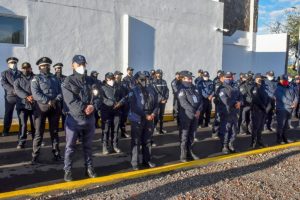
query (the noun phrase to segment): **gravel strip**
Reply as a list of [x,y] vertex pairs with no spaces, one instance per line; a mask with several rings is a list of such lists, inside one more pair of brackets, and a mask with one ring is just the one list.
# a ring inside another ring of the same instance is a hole
[[178,200],[185,199],[277,199],[300,199],[300,147],[274,152],[256,155],[201,167],[176,171],[130,180],[120,182],[102,186],[92,186],[88,188],[56,193],[35,198],[40,200],[49,199],[82,199],[86,200],[103,199],[156,199],[174,199]]

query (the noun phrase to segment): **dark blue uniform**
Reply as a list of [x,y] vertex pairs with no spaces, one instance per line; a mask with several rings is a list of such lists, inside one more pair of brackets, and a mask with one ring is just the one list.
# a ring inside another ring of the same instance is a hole
[[158,120],[160,123],[159,133],[163,133],[163,117],[165,110],[166,103],[162,103],[162,101],[167,101],[169,97],[169,91],[166,80],[161,79],[154,79],[152,83],[153,86],[158,96],[159,108],[159,113],[157,117],[156,116],[155,121],[154,123],[156,128],[157,126]]
[[195,117],[196,112],[202,112],[203,106],[202,95],[194,85],[185,83],[183,81],[180,89],[178,93],[178,98],[180,105],[179,113],[180,123],[180,143],[181,151],[180,160],[184,162],[188,159],[193,159],[192,144],[194,140],[195,133],[197,129],[198,123],[198,118]]
[[60,84],[56,76],[50,73],[48,74],[40,73],[33,78],[31,82],[31,90],[33,98],[36,102],[34,112],[35,127],[36,131],[33,143],[33,154],[32,152],[33,161],[37,161],[38,157],[40,153],[41,144],[43,139],[45,128],[45,124],[46,118],[48,118],[49,124],[49,130],[51,138],[52,146],[52,151],[55,159],[60,159],[59,141],[58,132],[57,133],[58,126],[61,107],[60,101],[62,100],[62,97]]
[[210,117],[212,108],[212,104],[210,99],[208,98],[214,96],[214,86],[213,81],[209,80],[204,80],[204,79],[201,81],[199,81],[197,87],[201,94],[202,94],[203,99],[203,109],[200,116],[199,121],[199,125],[203,126],[203,120],[204,122],[204,127],[208,127],[208,126],[210,122]]
[[252,95],[251,91],[254,85],[254,82],[251,80],[247,80],[247,81],[241,84],[239,90],[242,96],[241,96],[243,101],[243,105],[241,108],[240,113],[240,130],[237,130],[241,133],[243,133],[250,134],[252,130],[251,129],[251,111]]
[[252,95],[251,113],[252,121],[251,119],[252,125],[251,124],[252,130],[252,141],[251,145],[253,148],[258,147],[256,146],[263,147],[264,146],[261,135],[263,130],[265,121],[267,114],[271,108],[271,104],[270,99],[267,92],[263,85],[261,85],[255,84],[251,91]]
[[215,136],[219,135],[220,119],[220,117],[219,106],[221,102],[219,98],[219,94],[221,87],[223,83],[221,82],[219,78],[218,79],[214,79],[214,99],[213,101],[215,105],[215,116],[212,129],[213,135],[213,137],[217,137]]
[[298,102],[298,97],[293,87],[287,86],[283,86],[280,84],[278,84],[274,95],[276,99],[276,108],[277,128],[277,142],[280,143],[285,142],[283,143],[288,143],[288,140],[286,136],[286,131],[288,127],[288,121],[292,116],[293,111]]
[[34,77],[34,73],[31,73],[27,75],[21,74],[20,77],[15,80],[14,84],[14,88],[17,96],[18,96],[17,100],[16,109],[18,114],[19,122],[19,135],[18,140],[19,138],[18,145],[22,148],[23,148],[25,144],[27,137],[27,122],[29,118],[31,126],[32,140],[34,137],[35,130],[34,125],[33,116],[34,102],[30,102],[25,98],[32,95],[31,90],[31,81]]
[[223,152],[230,150],[230,151],[234,151],[233,143],[236,137],[236,135],[238,131],[238,117],[239,111],[240,110],[235,107],[237,103],[241,103],[242,105],[242,100],[240,92],[237,88],[232,87],[232,85],[224,82],[220,89],[219,96],[221,102],[218,108],[220,113],[220,132],[219,132],[223,148]]
[[11,126],[13,114],[17,100],[17,96],[14,89],[14,82],[20,75],[20,71],[16,69],[8,69],[1,73],[1,82],[2,86],[4,89],[5,94],[4,98],[5,102],[4,124],[3,131],[3,135],[7,135],[9,132]]
[[265,85],[266,91],[270,99],[271,107],[272,108],[268,111],[266,119],[266,127],[268,130],[272,130],[273,122],[272,124],[275,108],[275,99],[274,94],[277,87],[278,82],[275,79],[271,80],[266,79],[265,81]]
[[173,115],[175,119],[176,117],[177,123],[178,127],[180,123],[180,121],[178,115],[179,109],[178,96],[178,92],[180,88],[181,84],[181,81],[176,79],[174,79],[171,83],[171,85],[173,93]]
[[[64,131],[65,118],[66,118],[65,114],[62,109],[63,107],[63,100],[60,101],[61,106],[60,107],[61,109],[60,114],[62,122],[62,128]],[[60,84],[61,86],[64,81],[66,77],[65,75],[58,73],[55,74]]]
[[118,131],[120,120],[121,112],[121,108],[125,103],[125,95],[121,88],[119,84],[115,84],[111,86],[106,83],[102,86],[103,98],[103,104],[101,108],[102,125],[103,135],[103,152],[107,152],[107,149],[109,145],[109,139],[110,137],[111,146],[114,150],[115,152],[119,153],[120,151],[118,147]]
[[154,129],[154,121],[150,119],[150,121],[146,119],[146,115],[152,115],[156,116],[158,113],[158,103],[157,96],[153,89],[149,86],[143,87],[138,85],[130,92],[129,96],[130,110],[128,118],[131,123],[131,163],[134,169],[138,168],[139,162],[139,156],[140,148],[142,151],[143,159],[143,163],[147,165],[151,160],[151,145],[152,137]]
[[92,167],[92,141],[95,131],[95,118],[94,113],[89,114],[91,115],[86,115],[84,111],[88,105],[94,105],[94,111],[100,108],[101,104],[101,99],[99,95],[93,94],[93,90],[101,91],[96,84],[91,77],[90,77],[74,72],[73,74],[67,77],[62,85],[62,90],[64,101],[64,112],[67,114],[65,123],[66,141],[65,160],[64,171],[70,171],[72,167],[72,156],[75,150],[76,141],[77,141],[79,133],[82,133],[82,140],[84,155],[86,169]]

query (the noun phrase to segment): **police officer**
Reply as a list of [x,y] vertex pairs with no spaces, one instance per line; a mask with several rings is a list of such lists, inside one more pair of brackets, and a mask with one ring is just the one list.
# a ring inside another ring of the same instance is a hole
[[171,85],[173,93],[173,115],[176,120],[177,120],[177,124],[179,127],[180,121],[178,115],[179,110],[178,95],[177,97],[178,93],[178,92],[180,88],[181,83],[180,76],[180,72],[176,72],[175,77],[175,78],[171,83]]
[[282,144],[291,142],[291,140],[288,140],[286,135],[286,131],[288,128],[288,121],[291,117],[294,109],[296,108],[298,101],[298,97],[293,88],[289,86],[288,76],[286,75],[280,75],[280,80],[276,89],[274,95],[276,99],[276,107],[277,129],[277,142],[278,144]]
[[219,70],[217,74],[217,76],[214,80],[214,96],[213,101],[215,105],[215,118],[213,123],[212,132],[212,138],[218,138],[219,134],[220,124],[220,111],[219,107],[221,102],[219,97],[219,93],[222,85],[223,85],[224,77],[224,72]]
[[198,82],[202,80],[203,80],[203,73],[204,73],[202,69],[199,69],[198,72],[198,76],[195,80],[194,82],[196,86],[197,84],[198,86]]
[[[95,81],[94,82],[98,84],[98,87],[102,87],[103,84],[102,83],[98,78],[99,73],[96,71],[91,71],[91,75],[90,73],[91,78]],[[100,112],[99,110],[95,110],[94,114],[95,116],[95,127],[98,128],[99,128]]]
[[[294,76],[290,74],[288,74],[288,77],[289,85],[295,92],[298,97],[299,95],[297,89],[297,85],[295,81]],[[289,127],[287,128],[292,129],[296,128],[296,127],[292,125],[292,118],[296,116],[296,109],[297,108],[293,109],[292,117],[290,118],[288,123],[289,125]]]
[[64,178],[65,181],[73,181],[72,172],[72,156],[74,152],[77,139],[79,133],[83,133],[82,136],[82,140],[84,155],[86,171],[86,175],[92,178],[96,177],[95,171],[93,167],[92,158],[92,141],[94,136],[95,130],[95,118],[94,114],[95,110],[100,108],[101,102],[100,89],[95,81],[90,77],[85,75],[86,64],[86,60],[84,56],[80,55],[74,55],[72,62],[73,74],[67,77],[64,82],[62,86],[62,91],[64,98],[64,109],[67,114],[66,119],[65,127],[66,135],[66,145],[64,165],[64,169],[65,173]]
[[252,72],[248,72],[246,75],[247,80],[246,81],[245,83],[241,84],[239,89],[242,96],[243,102],[242,108],[241,106],[242,111],[239,111],[242,113],[241,118],[240,128],[239,132],[242,134],[251,134],[251,125],[250,127],[251,121],[251,110],[252,96],[251,91],[254,85],[253,77],[253,73]]
[[[55,75],[59,81],[61,86],[61,84],[62,84],[66,77],[66,76],[62,74],[62,72],[63,64],[61,63],[57,63],[53,65],[53,67],[55,71]],[[65,112],[64,114],[62,110],[63,106],[63,100],[60,101],[61,107],[60,106],[61,110],[61,114],[60,112],[62,123],[62,128],[64,131],[65,117]]]
[[[130,137],[129,136],[126,131],[126,127],[128,111],[127,112],[129,106],[128,101],[125,101],[123,106],[121,108],[121,113],[119,126],[118,131],[121,131],[121,137],[126,138]],[[114,73],[115,81],[115,85],[116,83],[118,87],[121,88],[122,96],[124,96],[124,97],[129,94],[128,93],[127,89],[122,83],[122,79],[123,73],[119,71],[115,71]]]
[[[245,104],[246,96],[246,85],[248,77],[248,74],[246,73],[241,73],[240,79],[238,85],[239,85],[239,89],[242,95],[243,101]],[[242,111],[244,110],[244,106],[241,106],[240,113],[239,112],[238,126],[238,130],[240,134],[244,131],[240,131],[241,129],[241,125],[243,118],[243,114],[246,114]],[[244,118],[245,120],[245,115]]]
[[194,140],[194,136],[197,129],[198,123],[199,118],[202,111],[203,105],[202,97],[200,93],[197,89],[193,84],[192,77],[192,73],[187,71],[181,71],[182,80],[182,84],[178,93],[178,98],[180,105],[179,113],[180,123],[180,143],[181,151],[180,158],[181,162],[185,162],[188,160],[192,160],[199,158],[193,153],[192,149],[192,145]]
[[163,129],[163,116],[165,111],[165,107],[168,99],[169,97],[169,90],[167,84],[167,83],[163,78],[163,72],[161,69],[157,69],[159,70],[156,70],[156,77],[153,81],[152,84],[158,96],[159,106],[159,113],[157,117],[156,115],[155,122],[154,121],[156,129],[157,131],[157,125],[158,121],[160,122],[160,126],[158,132],[158,133],[162,134],[166,133],[166,130]]
[[226,72],[224,79],[224,82],[220,89],[219,96],[221,102],[219,107],[220,111],[220,135],[222,146],[222,152],[226,154],[230,152],[235,152],[235,149],[233,143],[236,137],[238,126],[238,118],[239,110],[242,104],[242,100],[240,92],[238,89],[232,86],[233,78],[233,74],[230,72]]
[[118,131],[120,120],[121,110],[121,106],[124,105],[125,99],[125,97],[121,87],[117,84],[115,84],[115,77],[113,73],[110,72],[105,74],[105,83],[102,87],[103,95],[103,105],[101,109],[102,125],[103,135],[104,133],[103,142],[103,154],[106,155],[110,152],[108,151],[109,143],[109,139],[110,137],[111,146],[114,152],[118,153],[122,152],[121,151],[118,146]]
[[151,69],[150,71],[150,75],[149,80],[151,84],[156,77],[155,73],[156,75],[156,73],[155,69]]
[[45,128],[45,124],[46,118],[48,118],[49,124],[49,130],[51,138],[52,146],[52,152],[54,156],[54,160],[58,161],[62,159],[61,158],[59,147],[59,139],[57,130],[58,128],[59,118],[61,110],[60,106],[61,106],[60,102],[62,99],[61,88],[60,83],[56,76],[50,73],[50,66],[52,63],[51,59],[47,57],[42,57],[36,63],[39,67],[40,73],[33,78],[31,82],[31,89],[33,98],[36,102],[34,110],[34,114],[35,128],[36,130],[33,142],[32,165],[39,162],[38,158],[40,153],[41,144],[43,139]]
[[17,68],[18,59],[14,57],[9,57],[6,61],[8,65],[8,69],[2,72],[1,75],[1,84],[4,89],[5,93],[4,97],[5,103],[4,124],[2,135],[3,136],[7,136],[9,132],[11,126],[13,114],[17,99],[17,96],[14,89],[14,81],[19,77],[20,73],[18,69]]
[[265,119],[267,114],[271,108],[271,102],[267,92],[265,88],[264,81],[265,76],[264,78],[260,73],[256,74],[254,78],[255,82],[254,86],[251,91],[252,93],[251,115],[252,119],[251,122],[253,123],[251,124],[252,130],[252,138],[251,147],[254,148],[259,147],[263,147],[265,146],[263,142],[262,137],[261,135],[264,127]]
[[151,139],[153,134],[154,128],[154,119],[158,112],[158,101],[157,96],[153,89],[146,85],[146,75],[142,72],[138,72],[135,74],[135,78],[137,81],[136,87],[134,87],[129,96],[130,110],[128,118],[131,123],[131,163],[134,170],[138,170],[140,162],[139,155],[140,149],[142,149],[143,161],[143,165],[150,168],[155,167],[155,164],[151,162]]
[[273,71],[268,71],[266,74],[265,87],[267,92],[270,99],[271,104],[271,108],[267,114],[266,119],[266,125],[265,129],[271,131],[269,132],[273,132],[274,130],[272,127],[274,123],[273,122],[272,123],[275,110],[275,99],[274,94],[277,87],[278,83],[275,79],[275,75]]
[[[214,88],[213,81],[212,81],[208,78],[210,78],[209,72],[205,71],[203,74],[203,78],[200,82],[199,80],[197,87],[201,94],[202,94],[203,99],[203,109],[200,116],[199,121],[199,125],[202,127],[208,127],[208,126],[210,122],[210,118],[212,107],[212,101],[214,94]],[[204,120],[204,124],[203,126],[203,122]]]
[[18,97],[17,100],[16,109],[18,114],[19,124],[19,132],[17,149],[21,149],[25,148],[25,145],[27,137],[27,124],[28,118],[30,122],[32,138],[33,140],[35,131],[33,119],[33,110],[35,101],[34,100],[31,91],[31,81],[35,75],[32,73],[32,69],[30,63],[26,62],[22,64],[21,68],[22,72],[20,76],[14,81],[14,89]]
[[127,75],[123,78],[122,82],[123,80],[123,85],[127,88],[128,92],[135,86],[135,81],[133,75],[133,73],[134,69],[130,67],[128,67],[127,70]]

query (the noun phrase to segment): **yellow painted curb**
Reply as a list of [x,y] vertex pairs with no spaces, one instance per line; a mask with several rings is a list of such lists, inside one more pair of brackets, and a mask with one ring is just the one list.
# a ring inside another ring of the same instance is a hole
[[289,144],[281,145],[254,150],[246,152],[232,154],[219,156],[215,157],[202,159],[194,161],[163,166],[150,169],[140,170],[105,176],[92,179],[87,179],[70,182],[66,182],[52,185],[44,186],[28,189],[3,193],[0,193],[0,199],[7,198],[14,198],[22,196],[39,196],[45,193],[52,192],[58,190],[69,190],[73,189],[80,188],[93,184],[101,184],[130,179],[147,176],[180,169],[205,165],[231,159],[247,156],[265,153],[273,151],[276,151],[288,148],[300,146],[300,142],[296,142]]

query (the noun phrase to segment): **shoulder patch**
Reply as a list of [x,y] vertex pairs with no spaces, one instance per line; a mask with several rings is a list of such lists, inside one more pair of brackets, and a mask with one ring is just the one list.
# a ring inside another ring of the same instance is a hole
[[221,97],[225,95],[224,92],[220,92],[219,95]]

